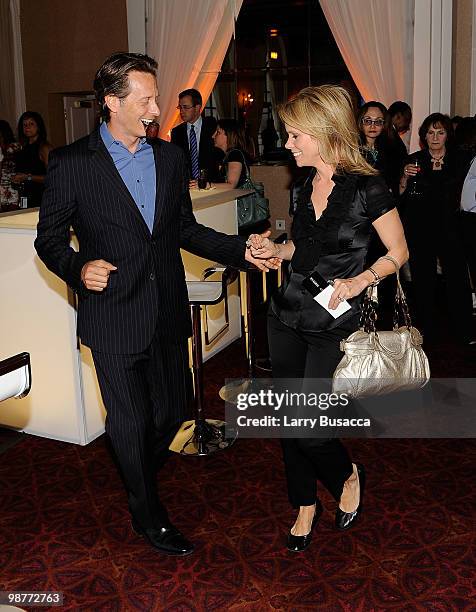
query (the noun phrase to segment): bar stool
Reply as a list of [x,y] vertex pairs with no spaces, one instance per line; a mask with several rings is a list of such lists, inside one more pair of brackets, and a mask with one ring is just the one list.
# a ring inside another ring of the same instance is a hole
[[0,401],[12,398],[20,399],[28,395],[31,387],[31,378],[30,353],[24,352],[0,361]]
[[[205,456],[231,446],[236,438],[228,427],[225,439],[225,421],[206,419],[204,414],[203,387],[202,328],[202,308],[204,313],[204,329],[205,345],[210,346],[220,338],[229,327],[228,296],[227,286],[235,281],[238,275],[238,271],[230,267],[225,268],[208,268],[204,271],[201,281],[187,281],[187,288],[192,314],[192,367],[194,394],[193,400],[195,420],[184,422],[171,445],[170,449],[185,455],[198,456]],[[207,312],[207,307],[216,304],[224,300],[225,321],[222,327],[211,336],[209,332]],[[215,273],[221,273],[221,279],[217,281],[206,280]],[[177,446],[176,441],[182,439],[185,434],[186,440]]]
[[[243,323],[243,333],[245,340],[245,351],[247,368],[246,377],[238,379],[223,386],[219,391],[219,395],[225,402],[236,403],[238,394],[250,392],[252,385],[252,380],[255,376],[257,370],[271,374],[271,367],[269,357],[260,359],[256,359],[255,348],[255,337],[253,333],[253,308],[251,284],[251,274],[257,273],[261,273],[262,295],[262,300],[265,304],[268,298],[267,281],[268,273],[261,271],[256,266],[251,266],[245,271],[240,273],[240,282],[241,300]],[[275,239],[275,243],[286,243],[287,237],[285,233]],[[282,272],[280,267],[277,271],[277,286],[279,287],[282,282]]]

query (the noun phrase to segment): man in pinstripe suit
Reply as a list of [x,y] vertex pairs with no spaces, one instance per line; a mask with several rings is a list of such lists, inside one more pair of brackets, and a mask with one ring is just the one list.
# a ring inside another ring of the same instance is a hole
[[[121,53],[109,57],[96,74],[94,86],[105,122],[89,136],[50,154],[46,189],[42,203],[35,248],[47,267],[68,283],[78,294],[78,333],[83,343],[91,348],[101,391],[107,411],[106,427],[125,482],[134,529],[159,551],[174,555],[190,554],[194,547],[172,524],[157,494],[156,468],[168,452],[168,446],[177,428],[187,415],[189,384],[187,338],[191,332],[189,307],[180,247],[204,257],[241,267],[247,265],[245,260],[263,266],[251,257],[242,238],[227,236],[197,224],[193,214],[188,188],[187,162],[181,149],[163,140],[146,141],[146,124],[160,113],[157,105],[156,62],[145,55]],[[79,253],[70,248],[70,225],[79,240]]]

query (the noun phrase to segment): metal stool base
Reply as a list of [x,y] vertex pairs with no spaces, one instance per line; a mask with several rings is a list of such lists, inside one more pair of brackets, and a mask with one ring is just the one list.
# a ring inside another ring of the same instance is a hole
[[232,445],[236,439],[238,432],[230,427],[226,428],[226,422],[221,420],[209,419],[201,421],[190,420],[183,423],[169,447],[169,449],[180,454],[191,456],[207,456],[217,451],[224,450]]
[[240,378],[226,384],[219,389],[219,394],[220,398],[226,402],[236,404],[237,402],[237,396],[242,393],[250,393],[252,385],[252,380],[249,378]]

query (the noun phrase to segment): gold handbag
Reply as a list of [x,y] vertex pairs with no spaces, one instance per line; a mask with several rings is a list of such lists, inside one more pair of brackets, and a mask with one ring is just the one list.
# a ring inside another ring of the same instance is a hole
[[[430,370],[428,360],[422,348],[422,335],[412,324],[404,292],[400,283],[398,264],[393,258],[386,256],[382,258],[391,260],[396,267],[397,287],[392,331],[377,331],[375,324],[377,315],[372,297],[373,291],[376,287],[369,286],[364,297],[362,312],[358,330],[341,342],[340,347],[345,354],[335,370],[333,378],[333,393],[344,393],[354,398],[377,395],[382,395],[394,392],[422,388],[430,379]],[[400,316],[403,317],[404,325],[399,327]]]

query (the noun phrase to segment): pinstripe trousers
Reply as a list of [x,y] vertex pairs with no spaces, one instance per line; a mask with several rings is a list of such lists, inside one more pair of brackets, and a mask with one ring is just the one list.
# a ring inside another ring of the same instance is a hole
[[144,528],[156,527],[168,520],[167,511],[160,501],[157,489],[157,469],[169,453],[168,447],[182,421],[188,418],[191,394],[191,377],[188,365],[188,349],[187,340],[166,338],[155,333],[151,345],[143,352],[136,354],[114,354],[92,351],[98,380],[106,412],[106,429],[127,491],[130,511],[135,520]]

